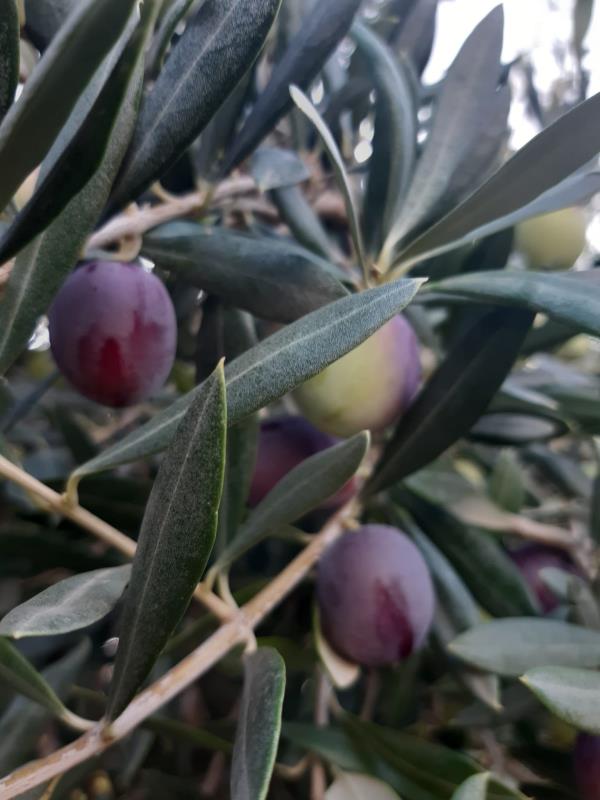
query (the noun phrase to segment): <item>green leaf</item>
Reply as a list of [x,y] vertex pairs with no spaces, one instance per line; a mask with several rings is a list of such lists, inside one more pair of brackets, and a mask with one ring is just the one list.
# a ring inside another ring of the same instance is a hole
[[[226,370],[229,425],[233,424],[285,394],[357,346],[398,313],[412,300],[421,284],[420,280],[407,280],[346,297],[308,315],[272,335],[233,361]],[[201,387],[180,399],[120,442],[77,469],[70,478],[74,485],[84,476],[147,456],[166,447],[189,404]]]
[[227,438],[227,451],[225,477],[219,512],[219,534],[217,548],[219,552],[231,541],[238,530],[246,509],[246,503],[249,493],[255,465],[258,440],[259,423],[258,415],[254,414],[235,425],[230,427]]
[[270,648],[261,648],[244,658],[244,686],[232,757],[231,774],[231,800],[266,800],[277,751],[281,727],[281,718],[285,686],[285,665],[277,650]]
[[215,563],[214,569],[223,569],[268,535],[293,522],[331,497],[356,473],[366,454],[369,444],[369,433],[363,432],[306,459],[285,475],[251,513],[237,535]]
[[27,34],[35,46],[43,53],[46,48],[77,4],[79,0],[24,0],[26,27]]
[[451,563],[481,606],[495,616],[507,617],[520,615],[533,616],[538,612],[537,605],[519,570],[495,538],[485,532],[463,524],[443,508],[426,501],[414,493],[395,490],[394,497],[398,503],[406,507],[426,534]]
[[520,680],[535,694],[537,698],[555,714],[574,727],[596,734],[600,734],[600,713],[598,709],[598,698],[600,690],[600,673],[591,670],[557,666],[531,668]]
[[32,197],[15,218],[6,232],[0,239],[0,262],[6,262],[47,228],[50,223],[60,214],[74,197],[83,190],[102,164],[116,121],[130,89],[132,75],[138,60],[138,54],[134,46],[126,49],[80,127],[64,149],[54,161],[49,169],[43,172]]
[[598,153],[597,137],[591,132],[600,129],[600,94],[596,94],[567,113],[533,139],[502,166],[477,190],[401,252],[395,261],[411,263],[447,250],[515,224],[523,219],[576,204],[599,190],[597,173],[569,178],[575,172],[588,164]]
[[499,271],[468,274],[447,279],[435,285],[435,291],[455,295],[479,302],[485,302],[520,307],[543,313],[558,321],[595,336],[600,336],[600,297],[596,288],[600,277],[595,270],[562,274],[551,274],[521,271]]
[[362,800],[367,797],[371,800],[399,800],[399,795],[382,781],[360,773],[343,773],[337,776],[326,792],[324,800]]
[[194,590],[202,575],[214,544],[223,479],[225,450],[226,406],[223,370],[221,365],[202,386],[178,428],[174,439],[163,460],[146,508],[120,624],[121,635],[109,697],[107,715],[112,720],[124,709],[150,671],[155,661],[186,610]]
[[129,579],[131,568],[127,565],[121,567],[102,569],[77,575],[60,581],[9,612],[0,622],[0,635],[16,639],[35,636],[59,635],[87,627],[103,618],[114,608],[122,594]]
[[481,773],[468,778],[453,794],[451,800],[486,800],[487,796],[489,780],[490,776],[489,773]]
[[290,243],[281,242],[269,237],[258,238],[221,228],[209,228],[189,222],[184,229],[180,223],[175,227],[159,228],[144,238],[143,253],[162,267],[172,270],[183,280],[220,297],[224,302],[247,310],[260,317],[286,323],[290,322],[348,293],[339,281],[331,272],[332,267],[314,254]]
[[188,11],[192,7],[193,0],[173,0],[167,7],[160,24],[159,28],[154,37],[147,59],[147,68],[146,72],[152,76],[156,76],[162,67],[166,55],[177,27],[185,17]]
[[349,28],[361,0],[328,0],[328,3],[316,3],[305,16],[300,29],[293,38],[284,54],[273,71],[269,82],[255,104],[240,133],[227,154],[223,172],[227,173],[249,155],[278,122],[293,106],[289,91],[290,84],[294,84],[304,89],[308,88]]
[[0,173],[2,177],[0,192],[0,210],[6,205],[16,190],[40,162],[51,147],[77,101],[95,72],[124,29],[137,0],[86,0],[80,3],[53,40],[25,86],[18,102],[13,105],[0,126]]
[[513,365],[534,317],[532,313],[502,309],[481,315],[478,321],[459,339],[400,422],[368,486],[370,492],[379,491],[430,463],[461,437],[465,436],[489,404]]
[[397,61],[386,42],[362,23],[355,22],[352,28],[352,36],[356,43],[358,52],[362,56],[376,91],[376,96],[373,149],[363,207],[363,228],[369,252],[375,255],[398,215],[412,172],[416,156],[417,132],[418,119],[411,79],[403,63]]
[[250,164],[250,170],[260,191],[264,192],[274,189],[292,186],[310,179],[310,171],[300,157],[293,151],[275,147],[264,147],[258,148],[252,157]]
[[449,70],[443,83],[437,108],[424,152],[418,163],[406,200],[400,209],[384,245],[384,252],[389,253],[410,233],[424,222],[428,222],[446,193],[451,190],[452,180],[464,163],[473,157],[472,148],[481,139],[481,131],[490,125],[489,114],[496,101],[495,94],[499,77],[504,21],[503,6],[497,6],[475,29],[467,39]]
[[394,42],[394,49],[402,55],[410,58],[419,74],[423,72],[431,54],[435,34],[438,0],[416,0],[408,3],[410,7],[406,10],[407,2],[401,0],[399,10],[401,22],[399,33]]
[[518,676],[536,667],[549,666],[580,667],[600,667],[600,633],[557,620],[532,618],[515,618],[492,621],[478,626],[462,634],[449,646],[452,653],[471,664],[485,670],[508,676]]
[[512,412],[500,413],[496,412],[483,415],[472,428],[469,434],[471,440],[485,444],[504,446],[514,445],[518,446],[534,442],[545,441],[565,435],[568,431],[568,425],[554,416],[544,415],[535,415]]
[[100,217],[116,174],[130,140],[137,112],[139,93],[141,89],[143,52],[150,31],[153,25],[156,6],[153,2],[145,2],[142,21],[130,45],[132,58],[131,79],[127,95],[116,118],[103,160],[98,170],[82,191],[75,196],[56,220],[18,256],[0,304],[0,373],[5,371],[24,349],[38,317],[46,311],[54,295],[77,261],[87,236]]
[[20,697],[13,701],[0,719],[0,729],[11,734],[0,738],[0,773],[5,774],[22,765],[23,761],[33,755],[41,733],[46,726],[51,715],[56,713],[63,714],[66,710],[59,698],[67,695],[91,652],[90,640],[84,640],[77,647],[70,651],[62,658],[43,671],[41,678],[59,706],[51,709],[39,704],[38,699],[34,702]]
[[16,0],[0,0],[0,121],[8,110],[13,101],[19,78],[19,21]]
[[297,86],[292,85],[289,90],[294,103],[312,123],[315,127],[327,154],[332,164],[338,187],[343,197],[351,234],[356,256],[365,276],[368,276],[368,269],[362,234],[359,222],[358,213],[354,200],[350,183],[341,154],[333,136],[320,114],[307,96],[297,87]]
[[65,709],[62,703],[55,693],[42,676],[18,650],[6,638],[0,638],[0,679],[10,685],[14,690],[60,717]]
[[[270,199],[276,207],[282,219],[300,244],[322,257],[334,262],[339,260],[340,254],[330,239],[320,219],[300,188],[296,186],[287,186],[270,191]],[[349,273],[345,280],[351,280]]]
[[114,204],[120,205],[137,196],[172,165],[202,131],[257,57],[279,8],[280,0],[206,0],[188,21],[184,33],[172,50],[152,89],[143,102],[130,150],[114,193]]

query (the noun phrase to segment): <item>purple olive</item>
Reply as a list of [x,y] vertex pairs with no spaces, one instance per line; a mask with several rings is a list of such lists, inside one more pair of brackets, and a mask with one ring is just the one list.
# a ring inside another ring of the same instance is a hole
[[346,534],[328,549],[319,564],[317,578],[317,595],[323,632],[329,643],[345,658],[366,666],[379,666],[396,663],[405,659],[422,645],[429,631],[433,619],[435,600],[433,586],[427,566],[419,550],[405,534],[392,527],[381,525],[367,525],[354,532]]
[[525,579],[530,589],[537,598],[544,613],[548,613],[554,610],[559,604],[559,600],[549,587],[545,583],[541,575],[542,569],[553,568],[572,573],[576,572],[575,566],[564,551],[532,543],[525,545],[511,552],[510,555]]
[[411,403],[419,386],[421,375],[418,340],[411,326],[403,316],[396,316],[360,345],[296,389],[293,395],[300,410],[316,427],[332,435],[348,437],[364,429],[380,431],[398,419]]
[[117,262],[95,261],[86,264],[70,275],[56,296],[49,313],[49,329],[52,352],[59,369],[83,395],[105,405],[119,407],[133,404],[149,396],[163,385],[171,370],[175,356],[177,332],[175,313],[169,294],[160,280],[137,265]]
[[[259,434],[257,457],[249,495],[249,506],[256,506],[285,475],[307,458],[336,444],[337,440],[318,430],[302,417],[296,416],[283,416],[262,421]],[[355,482],[352,478],[333,496],[323,506],[327,509],[336,509],[352,498],[355,491]]]
[[600,800],[600,736],[584,733],[580,733],[577,737],[573,755],[573,762],[576,784],[582,800]]

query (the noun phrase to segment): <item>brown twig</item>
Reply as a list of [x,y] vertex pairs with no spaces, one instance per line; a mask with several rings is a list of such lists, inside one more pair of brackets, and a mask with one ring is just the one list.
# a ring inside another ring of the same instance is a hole
[[101,753],[133,731],[142,722],[205,673],[232,649],[247,640],[249,628],[254,629],[305,577],[322,555],[323,551],[342,535],[358,511],[357,501],[352,501],[333,517],[307,548],[298,555],[273,581],[243,607],[237,615],[224,624],[206,641],[153,684],[138,695],[107,730],[106,723],[99,723],[78,739],[47,757],[30,763],[12,773],[0,781],[0,798],[10,800],[50,780],[81,763]]
[[[120,531],[85,509],[77,503],[73,504],[66,501],[64,496],[59,494],[4,457],[0,455],[0,476],[14,483],[43,501],[50,510],[69,519],[88,531],[105,544],[117,550],[129,559],[134,557],[136,549],[136,543]],[[219,598],[200,584],[193,596],[222,621],[227,620],[232,616],[229,607]]]

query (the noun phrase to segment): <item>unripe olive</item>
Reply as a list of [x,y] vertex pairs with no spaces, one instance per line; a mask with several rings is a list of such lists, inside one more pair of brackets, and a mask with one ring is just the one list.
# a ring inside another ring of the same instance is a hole
[[535,269],[558,270],[571,268],[584,250],[586,242],[586,220],[584,210],[578,207],[571,207],[532,218],[517,225],[515,240],[517,248],[525,257],[530,268]]
[[56,296],[49,313],[49,330],[52,352],[59,369],[84,396],[103,404],[116,407],[131,405],[147,397],[163,385],[169,374],[175,357],[177,330],[174,308],[168,293],[160,280],[137,265],[104,261],[95,261],[86,264],[70,275]]
[[581,800],[600,800],[600,737],[586,733],[580,733],[577,738],[573,754],[573,763],[576,782]]
[[419,550],[405,534],[393,527],[382,525],[367,525],[354,532],[346,534],[329,548],[319,563],[317,578],[317,596],[323,633],[334,649],[345,658],[366,666],[379,666],[392,664],[407,658],[423,644],[432,623],[435,603],[433,586],[427,566]]
[[[281,416],[263,421],[260,428],[256,461],[248,501],[251,506],[257,505],[285,475],[307,458],[336,444],[336,439],[318,430],[305,419],[299,416]],[[349,500],[355,492],[355,481],[351,480],[325,503],[325,508],[332,509],[339,507]]]
[[562,550],[557,549],[537,544],[531,543],[510,552],[511,556],[532,592],[537,598],[543,611],[548,613],[554,610],[559,604],[559,600],[543,580],[541,573],[545,568],[554,568],[573,573],[576,571],[574,564]]
[[347,437],[365,429],[376,431],[384,429],[404,412],[415,395],[421,376],[418,342],[413,329],[404,317],[398,316],[388,322],[367,340],[295,390],[294,397],[301,411],[317,428],[335,436]]

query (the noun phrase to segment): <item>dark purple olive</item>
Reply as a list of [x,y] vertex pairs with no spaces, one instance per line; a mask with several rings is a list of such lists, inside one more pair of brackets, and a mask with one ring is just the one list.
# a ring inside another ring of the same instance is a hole
[[[298,416],[283,416],[266,420],[260,426],[256,464],[252,480],[248,504],[255,507],[285,475],[307,458],[336,444],[337,440],[330,436],[319,431],[306,420]],[[332,509],[337,508],[349,500],[355,492],[355,481],[352,479],[324,504],[325,508]]]
[[432,623],[435,601],[433,586],[427,566],[419,550],[405,534],[395,528],[382,525],[367,525],[354,532],[346,534],[327,550],[319,564],[317,578],[317,596],[323,632],[328,641],[339,654],[350,660],[366,666],[381,666],[395,663],[407,658],[423,644]]
[[547,568],[554,568],[573,573],[577,572],[575,566],[564,551],[532,543],[525,545],[515,550],[510,552],[511,557],[524,577],[531,590],[537,598],[543,611],[548,613],[554,610],[559,604],[559,600],[542,578],[541,571]]
[[576,783],[581,800],[600,800],[600,736],[584,733],[580,733],[577,738],[573,755],[573,763]]
[[71,274],[56,296],[49,313],[49,329],[52,352],[59,369],[84,396],[105,405],[117,407],[131,405],[144,399],[160,388],[168,377],[175,358],[177,330],[174,308],[162,281],[138,265],[118,262],[96,261],[84,265]]

